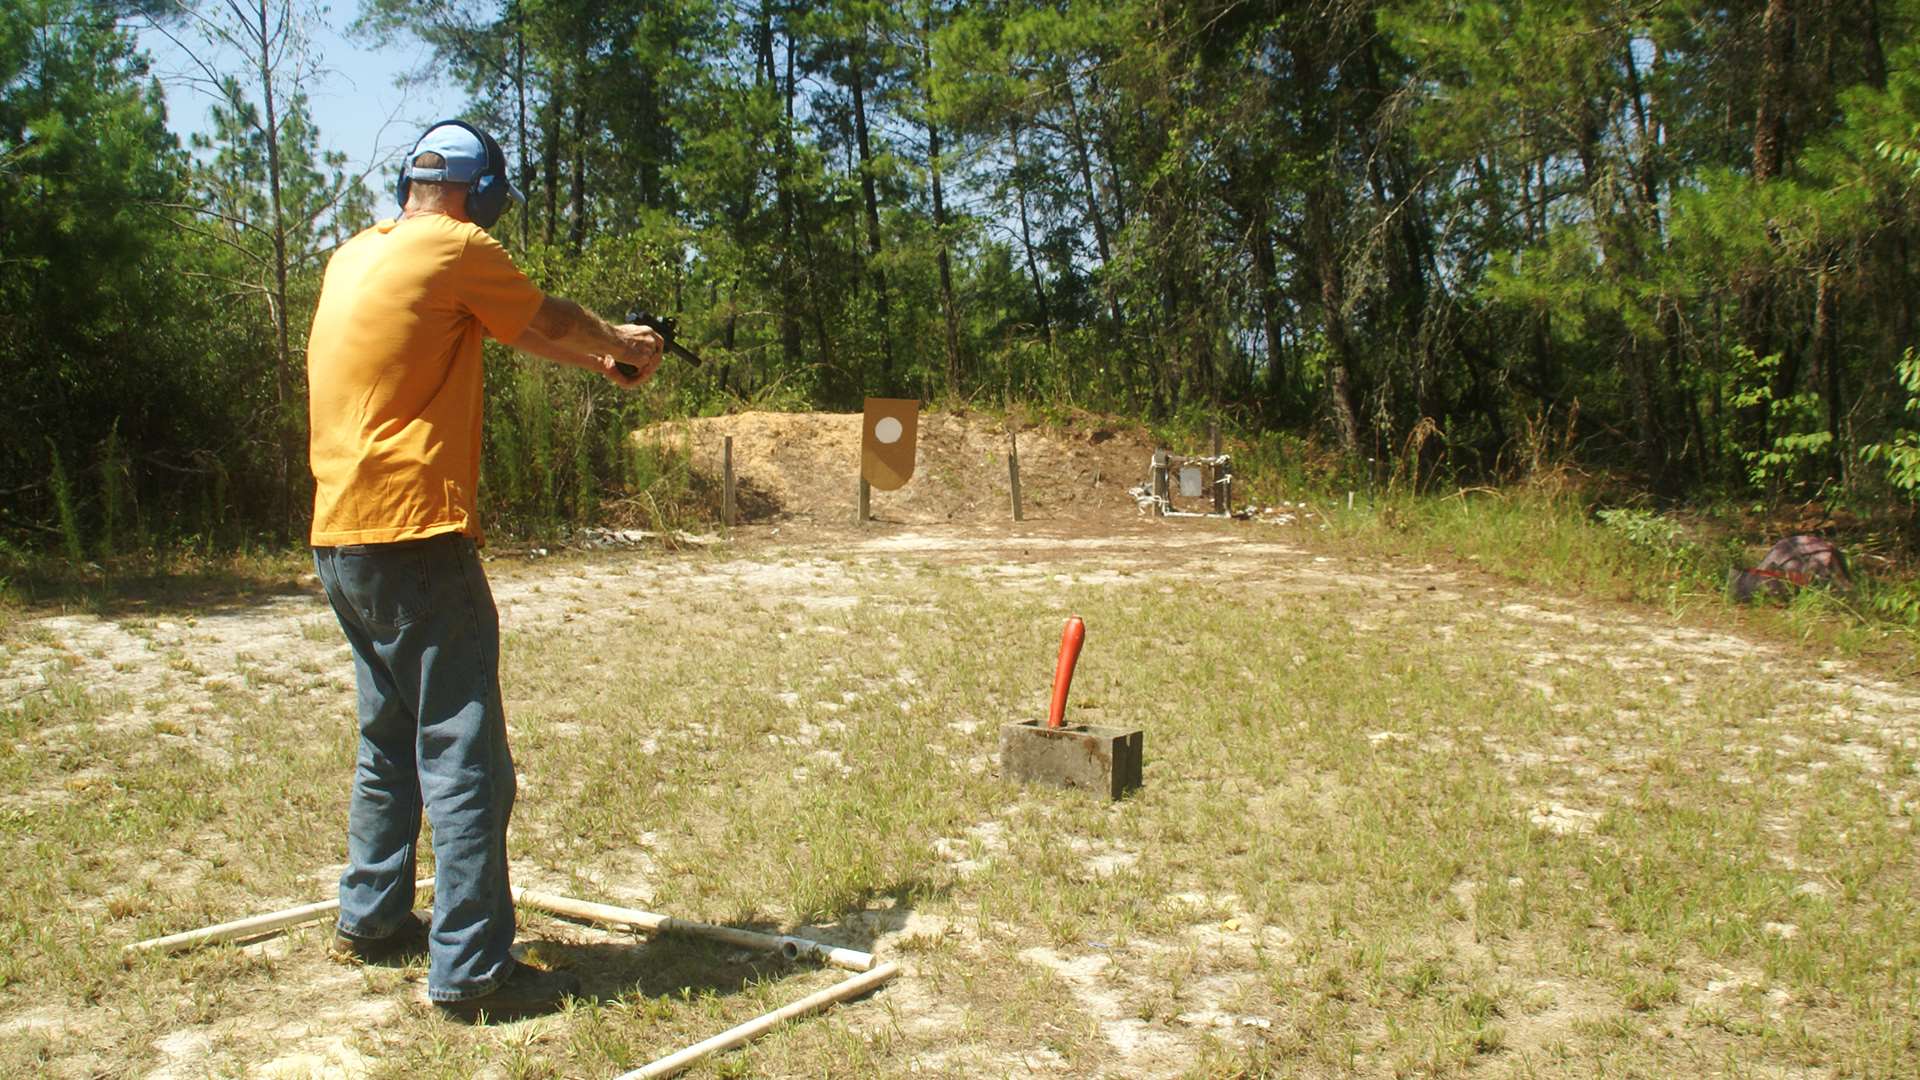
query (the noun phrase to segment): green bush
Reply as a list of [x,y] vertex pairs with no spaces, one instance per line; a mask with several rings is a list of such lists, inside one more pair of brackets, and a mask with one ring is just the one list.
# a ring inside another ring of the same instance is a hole
[[[598,520],[606,509],[633,495],[627,437],[633,430],[713,393],[700,374],[670,360],[650,384],[636,392],[624,391],[592,373],[522,356],[498,345],[489,345],[480,514],[489,531],[533,538],[555,537]],[[577,300],[609,317],[621,317],[637,302],[661,309],[671,292],[668,268],[673,264],[672,234],[658,231],[599,238],[578,254],[540,246],[517,257],[530,276],[548,292]]]

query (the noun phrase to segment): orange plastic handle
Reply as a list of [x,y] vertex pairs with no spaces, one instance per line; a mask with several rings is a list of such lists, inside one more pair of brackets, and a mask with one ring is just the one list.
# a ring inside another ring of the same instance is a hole
[[1063,726],[1066,702],[1074,671],[1085,637],[1085,627],[1081,617],[1069,617],[1064,627],[1055,669],[1048,723],[1049,728],[1058,728]]

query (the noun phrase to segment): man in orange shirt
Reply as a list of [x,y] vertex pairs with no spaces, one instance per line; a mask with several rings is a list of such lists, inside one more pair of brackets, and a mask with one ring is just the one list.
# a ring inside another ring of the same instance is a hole
[[[508,181],[504,157],[493,138],[457,120],[430,128],[402,166],[400,218],[380,222],[342,245],[329,261],[309,340],[310,456],[316,487],[311,541],[318,573],[353,652],[361,736],[349,810],[348,864],[340,880],[340,917],[331,947],[334,955],[361,962],[388,959],[428,946],[428,998],[455,1018],[505,1018],[550,1010],[579,988],[572,975],[521,965],[509,954],[515,928],[505,845],[515,785],[498,682],[499,620],[477,552],[483,337],[596,373],[627,389],[646,381],[660,362],[662,340],[648,327],[610,325],[577,303],[546,295],[529,281],[487,231],[518,193]],[[437,881],[431,922],[414,912],[415,853],[423,806],[432,825]]]

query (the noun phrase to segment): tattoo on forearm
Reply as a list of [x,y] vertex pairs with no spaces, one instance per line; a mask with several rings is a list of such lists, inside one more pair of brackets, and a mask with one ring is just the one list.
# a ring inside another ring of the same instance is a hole
[[550,340],[557,341],[564,340],[573,329],[579,309],[576,303],[558,298],[549,297],[536,312],[535,329]]
[[552,341],[569,343],[578,347],[604,346],[619,342],[611,327],[577,302],[557,297],[548,297],[536,314],[533,325],[535,330]]

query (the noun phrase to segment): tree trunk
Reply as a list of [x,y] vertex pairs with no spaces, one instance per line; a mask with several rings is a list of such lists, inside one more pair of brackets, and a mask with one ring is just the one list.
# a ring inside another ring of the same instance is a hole
[[[1093,228],[1097,252],[1100,262],[1100,271],[1104,271],[1110,261],[1109,233],[1104,214],[1099,203],[1097,187],[1094,179],[1088,142],[1084,132],[1078,100],[1072,85],[1072,73],[1069,66],[1062,74],[1062,82],[1068,113],[1068,129],[1085,195],[1088,216]],[[1108,312],[1116,330],[1122,325],[1122,317],[1117,295],[1110,281],[1101,273],[1101,286],[1108,308]]]
[[[1430,328],[1430,280],[1427,272],[1434,262],[1429,246],[1433,231],[1425,219],[1425,204],[1415,196],[1415,183],[1408,178],[1419,170],[1406,168],[1401,144],[1393,138],[1385,112],[1393,95],[1382,72],[1379,53],[1386,40],[1374,30],[1371,15],[1363,20],[1365,46],[1359,50],[1359,100],[1367,105],[1355,132],[1366,150],[1368,182],[1378,220],[1398,223],[1390,230],[1383,230],[1384,257],[1396,328],[1418,419],[1438,419],[1448,412]],[[1445,444],[1437,438],[1420,443],[1423,469],[1437,464]]]
[[1841,398],[1842,390],[1839,352],[1835,341],[1837,322],[1837,297],[1831,268],[1823,268],[1817,279],[1814,326],[1812,346],[1817,375],[1824,384],[1827,429],[1831,440],[1828,447],[1829,465],[1834,480],[1844,483],[1846,457],[1843,452],[1841,428],[1843,411]]
[[1349,454],[1357,452],[1359,445],[1359,425],[1353,402],[1350,371],[1352,356],[1345,323],[1344,299],[1344,273],[1330,218],[1329,195],[1323,185],[1317,185],[1306,197],[1306,230],[1328,352],[1328,410],[1342,451]]
[[1252,211],[1249,224],[1249,240],[1268,366],[1266,391],[1267,411],[1276,418],[1282,417],[1291,409],[1293,392],[1292,380],[1284,360],[1284,332],[1278,300],[1278,266],[1268,204],[1264,193],[1256,191],[1253,195]]
[[957,398],[962,391],[963,365],[959,347],[957,311],[953,292],[941,158],[942,146],[932,89],[933,60],[930,45],[934,31],[933,6],[929,6],[920,46],[924,68],[923,81],[926,90],[924,102],[932,205],[937,246],[936,253],[939,285],[944,325],[948,394]]
[[1767,0],[1762,22],[1762,61],[1758,79],[1759,100],[1756,111],[1752,157],[1752,171],[1755,181],[1765,182],[1781,174],[1784,155],[1784,110],[1793,37],[1792,17],[1789,0]]
[[717,383],[723,394],[731,385],[730,378],[735,347],[739,312],[738,296],[739,278],[737,272],[729,283],[726,307],[726,316],[722,337],[723,354],[725,358],[719,368],[717,375]]
[[1624,67],[1627,74],[1632,108],[1634,113],[1638,155],[1634,170],[1638,178],[1640,195],[1647,218],[1647,225],[1657,234],[1662,228],[1659,206],[1659,180],[1654,158],[1654,141],[1650,117],[1653,107],[1643,89],[1630,41],[1622,50]]
[[932,101],[928,101],[929,117],[927,124],[932,202],[937,243],[937,267],[945,333],[948,394],[958,397],[962,389],[963,367],[959,344],[957,312],[953,290],[940,158],[941,146],[939,127],[931,118]]
[[1292,45],[1292,94],[1303,116],[1303,139],[1310,152],[1327,154],[1328,162],[1306,189],[1304,201],[1304,255],[1312,290],[1322,312],[1322,331],[1327,347],[1327,410],[1342,452],[1350,455],[1358,452],[1360,434],[1352,387],[1353,352],[1347,335],[1344,271],[1334,217],[1334,202],[1346,181],[1333,166],[1339,101],[1328,92],[1327,85],[1331,65],[1324,52],[1338,47],[1321,37],[1308,35]]
[[[1662,354],[1666,379],[1664,385],[1681,403],[1679,424],[1686,428],[1688,436],[1681,439],[1682,446],[1677,456],[1681,465],[1691,464],[1695,481],[1704,481],[1708,464],[1705,459],[1707,433],[1701,418],[1697,397],[1687,387],[1688,362],[1682,346],[1681,310],[1677,301],[1663,295],[1657,301],[1656,323],[1662,339]],[[1670,405],[1662,411],[1671,416],[1672,410]],[[1668,453],[1673,454],[1669,438]]]
[[1067,107],[1068,130],[1084,192],[1089,220],[1093,227],[1097,253],[1103,266],[1110,260],[1110,254],[1107,225],[1099,204],[1096,186],[1093,178],[1090,155],[1080,116],[1077,98],[1073,90],[1071,70],[1062,72],[1062,85]]
[[573,107],[572,174],[570,205],[570,226],[569,247],[576,256],[583,249],[588,229],[585,161],[587,152],[587,135],[588,131],[587,108],[584,102],[576,102]]
[[282,177],[272,44],[277,34],[271,23],[268,0],[258,0],[255,44],[259,47],[257,63],[262,92],[274,258],[270,303],[276,346],[277,427],[282,449],[276,467],[280,504],[278,537],[283,544],[291,534],[293,515],[292,485],[299,471],[292,363],[289,327],[287,280],[288,276],[287,230],[282,199]]
[[[791,164],[793,153],[795,51],[790,35],[785,48],[785,78],[781,89],[784,105],[784,122],[781,130],[779,153],[775,162],[775,178],[776,196],[781,224],[781,241],[777,269],[781,305],[780,322],[783,368],[790,371],[799,362],[801,353],[801,330],[799,317],[794,254],[795,240],[795,204],[791,186]],[[773,71],[771,8],[770,2],[763,5],[765,62],[770,78]]]
[[[1788,71],[1791,60],[1792,24],[1789,0],[1767,0],[1762,21],[1762,46],[1752,152],[1752,178],[1757,183],[1768,183],[1780,174],[1784,161],[1784,114]],[[1775,304],[1770,269],[1763,265],[1752,269],[1756,278],[1740,292],[1740,323],[1743,341],[1758,360],[1775,353],[1771,323]],[[1745,419],[1756,447],[1766,448],[1772,443],[1773,433],[1768,405],[1764,402],[1746,411]],[[1769,247],[1776,241],[1774,229],[1768,228]]]
[[543,145],[542,150],[542,168],[544,195],[543,242],[549,246],[555,244],[558,211],[559,167],[559,127],[556,104],[550,100],[542,108]]
[[[824,290],[817,277],[819,262],[813,241],[814,231],[803,206],[789,192],[787,204],[789,216],[786,227],[789,237],[798,233],[805,258],[804,281],[809,317],[817,341],[819,369],[830,374],[835,370],[833,346],[821,301]],[[786,112],[783,136],[786,152],[782,159],[790,161],[793,147],[795,80],[794,42],[789,30],[786,53]],[[846,380],[835,379],[828,384],[832,393],[843,400],[849,395],[835,384]],[[799,343],[798,325],[793,330],[792,348],[797,356]]]
[[[1602,123],[1597,108],[1590,108],[1580,127],[1578,148],[1584,192],[1595,224],[1595,234],[1605,274],[1615,282],[1631,279],[1641,271],[1641,258],[1630,218],[1613,201],[1598,162]],[[1619,358],[1627,374],[1642,466],[1649,483],[1658,486],[1667,480],[1668,454],[1659,409],[1658,377],[1643,341],[1623,325],[1618,329]]]
[[[525,39],[522,13],[519,0],[514,0],[512,15],[514,30],[514,77],[516,98],[517,152],[519,167],[518,179],[520,184],[526,184],[530,170],[526,94]],[[530,244],[530,214],[523,208],[518,214],[518,230],[520,247],[524,252]]]
[[880,384],[889,393],[897,392],[894,383],[894,358],[886,276],[879,262],[883,249],[877,205],[877,188],[873,174],[868,120],[865,103],[864,52],[859,52],[849,62],[849,67],[862,193],[864,201],[869,275],[873,283],[879,335],[882,347],[882,368]]
[[753,41],[755,64],[754,86],[758,88],[773,83],[776,78],[772,45],[773,39],[771,6],[766,0],[762,0],[756,12],[753,34]]
[[1883,40],[1883,25],[1877,0],[1866,0],[1861,5],[1860,15],[1862,22],[1861,38],[1867,61],[1866,68],[1867,83],[1876,90],[1885,90],[1888,72]]
[[[1096,148],[1103,153],[1107,169],[1115,229],[1122,231],[1127,227],[1128,215],[1126,196],[1116,155],[1113,150],[1110,134],[1097,126]],[[1101,91],[1097,68],[1089,72],[1089,89],[1097,107]]]
[[[813,240],[814,230],[806,215],[804,206],[795,206],[795,230],[799,236],[805,259],[804,279],[809,319],[814,329],[821,368],[830,373],[835,369],[833,344],[821,302],[825,289],[818,278],[819,260]],[[844,402],[849,393],[849,388],[842,385],[851,381],[846,379],[836,378],[829,385],[829,391]]]
[[658,82],[650,68],[639,73],[640,90],[638,106],[641,137],[638,158],[639,187],[642,205],[650,209],[660,208],[666,204],[662,181],[662,165],[667,153],[666,138],[669,132],[661,118]]
[[1049,307],[1039,271],[1032,241],[1030,215],[1024,179],[1021,175],[1022,155],[1020,140],[1021,132],[1017,118],[1010,124],[1011,146],[1014,155],[1013,180],[1017,195],[1022,245],[1043,331],[1050,343],[1053,338]]

